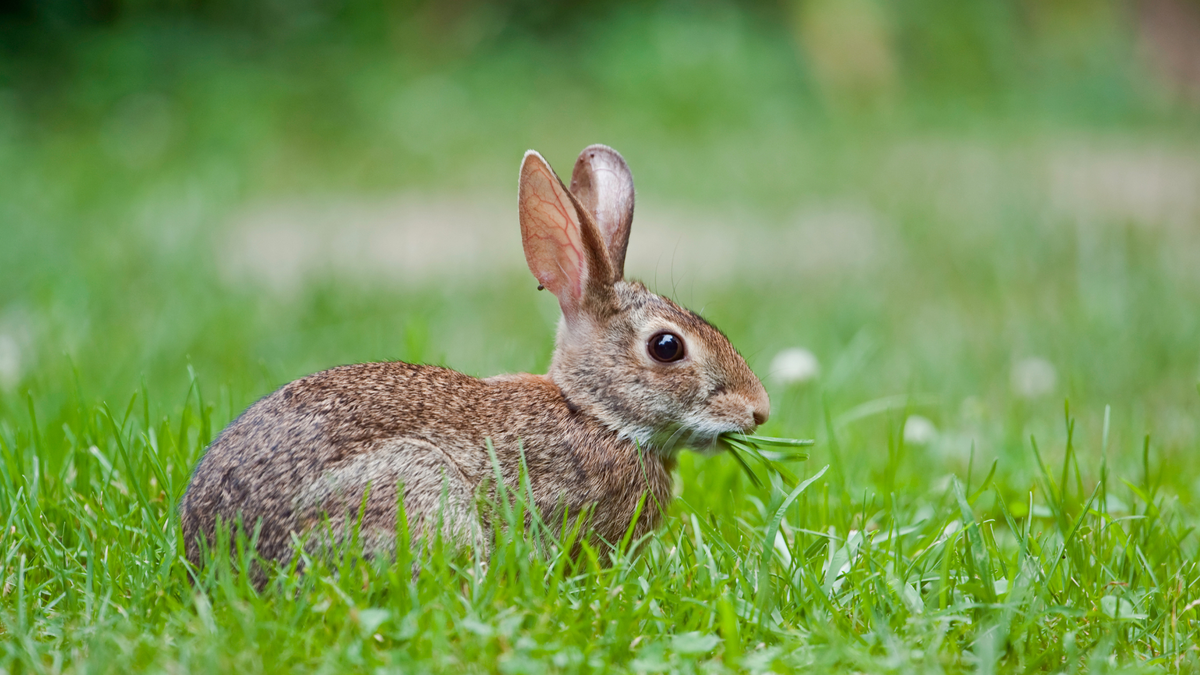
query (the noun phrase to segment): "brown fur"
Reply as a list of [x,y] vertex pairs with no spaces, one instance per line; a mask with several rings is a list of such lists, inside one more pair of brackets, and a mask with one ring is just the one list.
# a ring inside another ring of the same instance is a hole
[[[559,297],[564,314],[549,375],[508,375],[479,380],[445,368],[393,362],[341,366],[296,380],[253,405],[218,436],[198,466],[179,508],[189,560],[199,564],[202,544],[213,545],[217,520],[260,526],[258,553],[266,559],[289,560],[295,536],[318,548],[344,544],[367,494],[359,537],[368,554],[394,551],[399,485],[414,544],[440,533],[449,544],[487,554],[492,526],[477,500],[494,496],[495,471],[486,446],[491,441],[504,484],[517,491],[523,458],[537,511],[551,525],[590,509],[589,536],[594,541],[618,542],[630,526],[640,499],[647,501],[632,531],[637,538],[655,529],[671,496],[671,476],[677,446],[706,447],[723,431],[751,430],[767,417],[769,406],[764,388],[726,338],[703,319],[635,282],[611,281],[621,273],[606,256],[615,230],[622,256],[632,214],[632,178],[624,164],[606,156],[606,179],[592,181],[586,207],[563,187],[539,155],[530,152],[522,169],[521,200],[522,229],[531,270]],[[676,363],[658,363],[647,353],[646,340],[663,329],[683,336],[688,355]],[[592,146],[583,153],[602,151],[621,157],[604,146]],[[623,233],[610,220],[624,218]]]

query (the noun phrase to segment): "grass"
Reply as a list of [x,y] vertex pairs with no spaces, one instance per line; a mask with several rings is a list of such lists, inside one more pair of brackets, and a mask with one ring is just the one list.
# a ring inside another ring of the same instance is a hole
[[724,433],[719,438],[719,443],[741,467],[746,476],[755,487],[762,488],[764,484],[758,474],[746,460],[753,460],[767,471],[769,476],[777,476],[790,487],[795,487],[798,481],[793,473],[787,468],[787,464],[807,460],[808,454],[794,449],[813,445],[813,440],[786,439],[747,434]]
[[[80,43],[75,80],[0,94],[0,670],[2,672],[1149,672],[1200,670],[1198,499],[1200,495],[1200,275],[1192,183],[1200,142],[1193,114],[1154,115],[1112,82],[1088,85],[1124,113],[961,112],[940,100],[899,101],[893,115],[821,104],[780,36],[733,13],[667,10],[598,27],[579,48],[518,42],[437,65],[330,43],[269,55],[219,49],[221,40],[177,27],[127,27]],[[393,358],[448,365],[475,375],[546,370],[557,309],[519,264],[478,281],[461,270],[417,282],[315,269],[284,290],[224,274],[222,240],[255,204],[426,191],[449,195],[510,194],[521,152],[537,146],[562,170],[582,146],[600,140],[623,150],[638,179],[639,207],[630,256],[672,217],[735,232],[758,249],[718,248],[718,265],[685,237],[630,271],[720,325],[767,383],[773,406],[764,437],[815,439],[806,459],[758,448],[782,473],[752,462],[758,485],[732,455],[681,454],[676,495],[656,536],[572,559],[532,547],[518,525],[499,539],[490,565],[429,551],[415,580],[407,561],[317,560],[303,576],[283,569],[259,591],[223,559],[190,581],[173,508],[207,442],[252,401],[295,377],[340,363]],[[816,354],[820,373],[790,384],[773,373],[773,356],[797,345]],[[717,55],[662,49],[720,37]]]
[[[999,483],[995,466],[921,488],[884,493],[869,484],[856,495],[838,469],[806,470],[799,486],[751,489],[729,459],[682,457],[686,488],[670,509],[668,525],[633,556],[628,540],[614,551],[588,549],[581,559],[533,549],[518,505],[489,565],[450,557],[437,548],[421,558],[422,573],[413,579],[407,550],[391,563],[346,557],[331,563],[311,560],[308,574],[281,569],[261,592],[247,583],[247,555],[232,565],[221,556],[191,584],[172,504],[213,430],[212,409],[195,386],[176,419],[146,417],[148,401],[141,393],[120,408],[82,404],[65,407],[60,439],[32,422],[0,435],[4,530],[0,575],[3,580],[3,667],[10,672],[52,672],[64,669],[202,671],[365,670],[376,672],[491,670],[526,672],[797,670],[946,671],[1132,669],[1188,672],[1197,666],[1197,583],[1192,519],[1177,498],[1164,493],[1147,444],[1141,459],[1145,473],[1123,479],[1079,460],[1074,419],[1066,415],[1062,466],[1048,466],[1032,440],[1029,458],[1039,477],[1024,490]],[[897,462],[907,452],[897,431],[892,455]]]

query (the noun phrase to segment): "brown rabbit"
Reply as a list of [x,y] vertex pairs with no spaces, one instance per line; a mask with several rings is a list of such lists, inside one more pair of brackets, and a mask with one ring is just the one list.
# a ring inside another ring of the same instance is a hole
[[748,432],[767,419],[770,407],[765,389],[724,335],[700,317],[622,275],[634,204],[633,178],[620,154],[604,145],[592,145],[579,155],[568,191],[538,152],[526,152],[519,177],[519,214],[525,254],[534,277],[558,298],[563,314],[548,375],[517,374],[478,379],[445,368],[394,362],[341,366],[294,381],[254,404],[219,435],[197,467],[179,508],[188,558],[199,565],[203,543],[214,543],[216,520],[260,527],[257,552],[266,559],[290,560],[294,538],[333,546],[346,541],[366,497],[359,537],[366,553],[394,552],[399,485],[415,546],[440,533],[450,545],[488,555],[490,525],[475,504],[496,474],[486,446],[490,438],[505,484],[517,489],[523,453],[535,506],[549,524],[590,509],[591,540],[619,541],[631,524],[640,499],[650,492],[633,530],[636,538],[654,530],[669,499],[677,446],[710,447],[721,432]]

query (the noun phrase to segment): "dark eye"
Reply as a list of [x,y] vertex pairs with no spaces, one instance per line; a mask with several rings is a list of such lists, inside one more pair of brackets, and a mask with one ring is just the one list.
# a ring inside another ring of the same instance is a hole
[[676,334],[668,332],[660,332],[651,337],[648,343],[649,354],[657,361],[666,363],[680,360],[685,354],[685,349],[683,339]]

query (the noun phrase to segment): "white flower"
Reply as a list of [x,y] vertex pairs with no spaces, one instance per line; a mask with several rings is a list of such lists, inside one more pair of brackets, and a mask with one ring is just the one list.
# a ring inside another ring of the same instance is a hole
[[906,444],[913,445],[924,445],[935,439],[938,435],[938,431],[932,421],[922,416],[916,415],[910,415],[905,421],[903,429],[903,439]]
[[773,360],[770,367],[770,377],[781,384],[803,383],[815,379],[820,371],[819,362],[813,353],[806,349],[798,347],[781,350]]
[[1040,397],[1053,391],[1057,383],[1057,371],[1049,361],[1039,357],[1030,357],[1014,362],[1011,373],[1011,385],[1014,392],[1019,396],[1029,399]]

